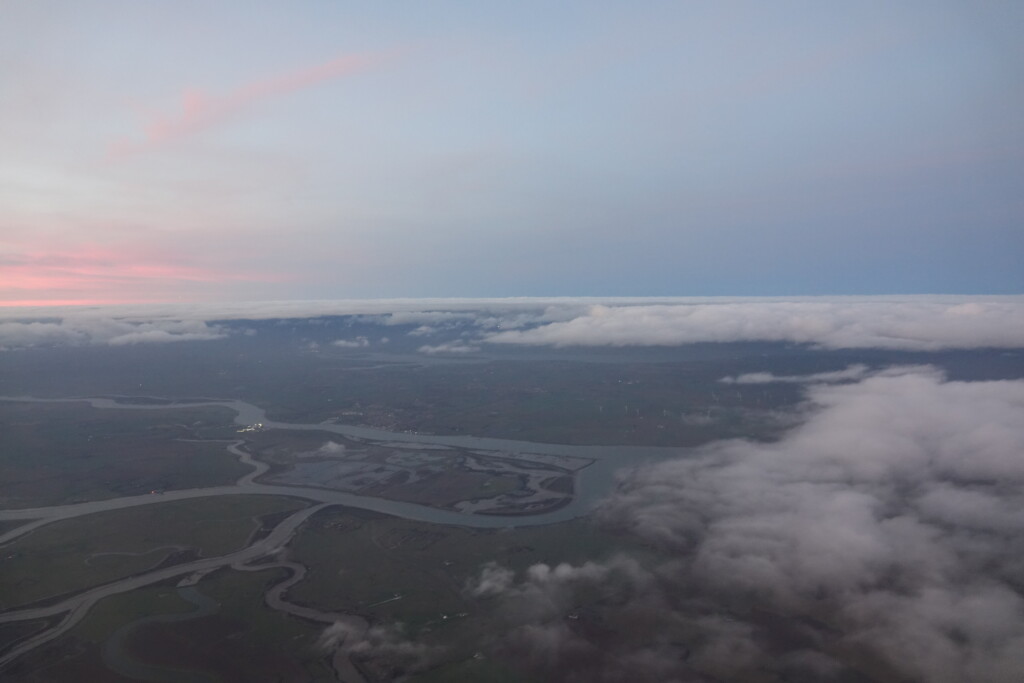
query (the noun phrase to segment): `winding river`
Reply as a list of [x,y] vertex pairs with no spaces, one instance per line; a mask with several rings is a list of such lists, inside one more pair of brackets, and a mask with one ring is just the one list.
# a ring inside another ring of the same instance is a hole
[[125,624],[116,630],[113,635],[104,642],[102,649],[103,660],[110,669],[128,678],[163,683],[216,683],[216,679],[200,672],[188,671],[170,671],[150,665],[134,657],[126,647],[126,641],[134,630],[147,624],[160,623],[173,623],[197,619],[215,613],[219,608],[219,604],[199,591],[194,585],[177,588],[177,595],[194,606],[195,610],[184,613],[150,615]]
[[[483,528],[500,528],[549,524],[566,521],[585,515],[614,488],[616,471],[648,460],[679,456],[681,448],[617,446],[575,446],[457,435],[448,436],[394,432],[368,427],[326,423],[307,424],[270,421],[262,408],[239,400],[189,399],[178,400],[150,397],[43,399],[28,397],[0,397],[4,401],[31,402],[86,401],[96,409],[149,410],[218,406],[234,410],[236,425],[262,424],[264,429],[327,432],[360,440],[413,447],[426,444],[467,449],[478,453],[507,456],[541,454],[590,459],[592,463],[577,472],[573,501],[559,509],[532,515],[500,516],[451,511],[423,505],[310,487],[262,484],[255,481],[268,467],[240,448],[242,440],[229,442],[228,450],[254,469],[231,485],[166,491],[158,495],[150,494],[38,508],[0,510],[0,520],[26,520],[23,524],[0,536],[1,545],[50,523],[90,514],[178,500],[228,495],[278,495],[304,499],[315,503],[283,519],[269,535],[236,552],[149,571],[88,590],[53,605],[15,610],[0,614],[0,623],[65,616],[59,623],[20,642],[0,656],[0,669],[27,652],[55,639],[77,624],[100,599],[174,577],[208,571],[231,564],[239,568],[286,545],[300,526],[312,515],[330,505],[346,505],[428,523]],[[268,591],[268,605],[293,614],[299,608],[281,599],[286,586]],[[353,680],[352,672],[342,673],[344,662],[335,661],[340,679]],[[288,586],[300,579],[305,570],[293,565],[293,577]],[[331,615],[331,619],[360,619],[349,615]]]
[[38,520],[0,536],[0,545],[46,523],[93,513],[161,502],[212,496],[248,494],[292,496],[316,502],[349,506],[435,524],[488,528],[542,525],[566,521],[585,515],[614,488],[616,471],[645,461],[681,455],[682,448],[623,446],[577,446],[458,435],[410,434],[360,426],[325,423],[288,423],[269,420],[262,408],[239,400],[192,400],[159,404],[124,403],[112,398],[40,399],[25,397],[0,397],[6,401],[45,402],[85,401],[98,409],[147,410],[216,406],[228,408],[236,412],[235,423],[241,425],[262,424],[264,429],[327,432],[367,441],[409,445],[428,444],[454,447],[495,455],[540,454],[592,459],[593,463],[576,473],[576,488],[572,502],[556,510],[532,515],[505,516],[464,513],[415,504],[317,488],[257,483],[253,480],[265,471],[265,465],[253,459],[235,444],[229,449],[255,470],[231,485],[166,491],[157,497],[150,494],[40,508],[29,508],[0,511],[0,520]]

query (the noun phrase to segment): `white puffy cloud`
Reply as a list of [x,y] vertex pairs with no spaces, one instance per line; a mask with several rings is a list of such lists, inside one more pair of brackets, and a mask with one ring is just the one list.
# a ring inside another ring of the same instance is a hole
[[809,396],[815,407],[807,422],[776,444],[729,441],[705,447],[686,458],[644,467],[632,473],[602,511],[604,518],[685,559],[676,578],[728,603],[731,595],[779,615],[822,622],[844,646],[865,648],[913,681],[991,683],[1016,681],[1024,667],[1024,393],[1024,381],[947,382],[936,372],[869,377],[858,384],[812,386]]
[[344,453],[346,449],[345,445],[329,440],[328,440],[315,451],[313,452],[326,455],[335,455]]
[[[478,577],[474,577],[467,585],[467,591],[473,596],[518,595],[548,596],[539,602],[552,603],[561,595],[564,586],[599,583],[605,581],[611,574],[616,573],[633,581],[643,581],[646,575],[634,559],[620,555],[606,562],[587,562],[579,566],[563,563],[553,566],[543,563],[532,565],[525,572],[522,582],[517,582],[513,571],[492,562],[483,566]],[[547,604],[557,612],[565,607]]]
[[360,625],[339,621],[328,626],[321,632],[315,647],[321,652],[330,653],[340,648],[355,660],[363,662],[374,662],[376,670],[395,674],[416,672],[427,668],[440,652],[438,648],[407,639],[400,624],[375,625],[366,630]]
[[512,586],[515,576],[514,572],[493,562],[484,565],[481,569],[480,575],[469,582],[466,588],[467,592],[474,596],[488,596],[502,594]]
[[[683,457],[641,466],[624,474],[619,489],[598,509],[599,520],[659,551],[570,565],[535,565],[519,574],[491,562],[467,586],[467,595],[493,602],[506,627],[489,649],[543,681],[775,680],[896,680],[918,683],[1011,683],[1024,671],[1024,410],[1024,381],[951,382],[931,367],[899,367],[874,372],[855,383],[808,385],[805,420],[776,443],[724,440],[690,451]],[[893,674],[878,677],[865,661],[881,662]]]
[[650,683],[676,680],[689,669],[683,662],[688,651],[676,642],[671,613],[664,608],[655,576],[632,558],[620,555],[601,562],[588,562],[578,565],[564,563],[553,566],[543,563],[532,565],[519,577],[511,570],[489,562],[467,586],[468,595],[496,601],[497,617],[504,621],[499,637],[483,646],[527,671],[530,680],[581,682],[610,682]]
[[354,339],[339,339],[332,342],[334,346],[342,348],[364,348],[370,345],[368,338],[364,336],[359,336]]

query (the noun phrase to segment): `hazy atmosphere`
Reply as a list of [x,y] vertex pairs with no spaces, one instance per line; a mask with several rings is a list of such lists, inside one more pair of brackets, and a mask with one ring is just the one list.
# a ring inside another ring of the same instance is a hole
[[261,683],[1019,683],[1024,665],[1024,30],[1022,2],[615,2],[419,3],[0,0],[0,679],[31,683],[60,681]]
[[1024,105],[1024,8],[1008,2],[710,3],[521,2],[502,7],[436,1],[396,7],[374,3],[9,0],[0,4],[0,297],[7,303],[246,300],[414,296],[609,296],[945,293],[1022,293]]

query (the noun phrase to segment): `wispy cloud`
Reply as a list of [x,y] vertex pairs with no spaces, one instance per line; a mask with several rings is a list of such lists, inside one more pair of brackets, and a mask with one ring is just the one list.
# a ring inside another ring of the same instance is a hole
[[118,141],[110,149],[111,157],[117,157],[145,150],[213,127],[260,102],[283,96],[327,82],[364,71],[393,57],[394,53],[366,53],[340,56],[325,62],[242,85],[222,94],[210,93],[197,88],[187,88],[181,93],[178,110],[155,115],[143,125],[141,138],[135,137]]

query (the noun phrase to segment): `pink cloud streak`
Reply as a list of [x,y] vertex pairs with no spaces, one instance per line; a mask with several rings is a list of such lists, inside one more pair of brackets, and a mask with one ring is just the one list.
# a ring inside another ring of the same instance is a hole
[[198,132],[217,125],[258,102],[282,96],[332,80],[364,71],[393,57],[393,53],[374,53],[342,56],[320,64],[243,85],[223,95],[212,95],[195,88],[186,88],[181,96],[180,110],[166,115],[159,115],[143,126],[143,140],[121,140],[111,146],[111,156],[117,157],[151,148]]

